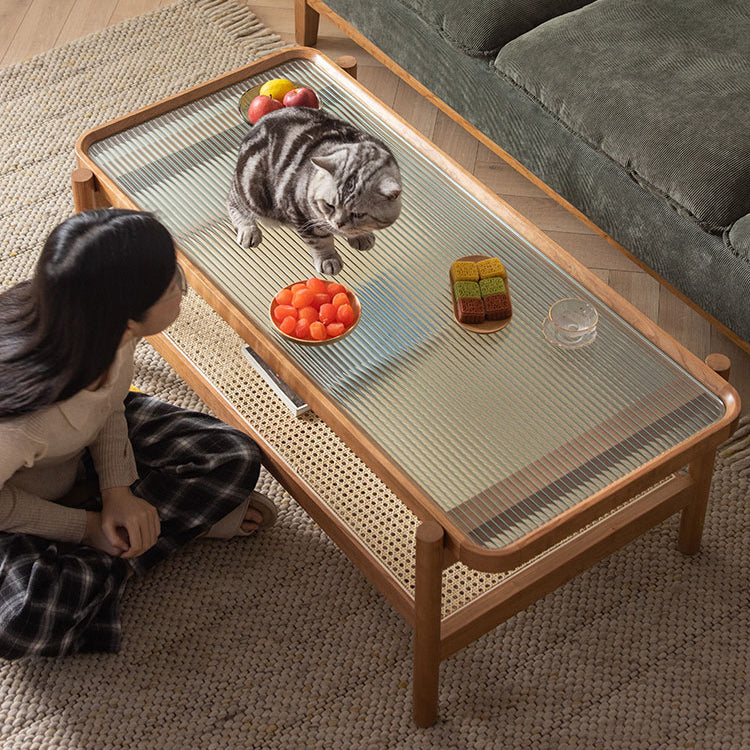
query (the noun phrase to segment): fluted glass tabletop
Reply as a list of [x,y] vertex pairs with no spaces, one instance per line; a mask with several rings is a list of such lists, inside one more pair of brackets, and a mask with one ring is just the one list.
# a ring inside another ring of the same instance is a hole
[[[140,207],[154,211],[170,228],[183,251],[244,314],[268,332],[320,387],[431,499],[472,540],[488,550],[500,550],[723,417],[724,403],[560,268],[366,106],[366,101],[341,90],[326,70],[307,60],[295,60],[92,144],[88,156]],[[248,251],[237,246],[224,203],[233,173],[238,145],[249,127],[237,107],[241,94],[256,84],[279,75],[314,87],[325,109],[384,139],[391,147],[401,167],[404,185],[402,216],[392,227],[378,233],[375,248],[361,253],[336,239],[345,266],[338,279],[356,291],[363,305],[360,325],[344,340],[327,346],[301,346],[280,337],[268,318],[269,301],[282,286],[315,275],[307,248],[290,228],[264,226],[264,243]],[[448,270],[454,259],[471,254],[498,256],[507,268],[513,303],[513,319],[503,331],[484,335],[464,331],[453,319]],[[542,323],[552,303],[567,296],[589,300],[599,313],[596,341],[572,351],[551,346],[542,335]]]

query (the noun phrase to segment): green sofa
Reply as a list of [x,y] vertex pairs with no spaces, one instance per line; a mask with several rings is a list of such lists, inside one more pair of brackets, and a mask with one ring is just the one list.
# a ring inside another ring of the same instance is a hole
[[[324,0],[312,0],[313,7],[353,28],[399,66],[579,210],[618,243],[745,344],[750,340],[750,4],[745,0],[471,0]],[[298,29],[306,1],[298,0]]]

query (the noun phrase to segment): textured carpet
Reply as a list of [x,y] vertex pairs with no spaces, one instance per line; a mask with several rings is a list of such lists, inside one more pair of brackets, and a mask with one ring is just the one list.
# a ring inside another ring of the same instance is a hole
[[[416,730],[411,720],[411,633],[409,627],[268,475],[262,476],[262,488],[277,498],[281,511],[279,525],[253,540],[202,541],[179,553],[145,580],[129,585],[123,605],[124,644],[120,654],[0,664],[0,746],[5,750],[57,748],[80,750],[191,748],[353,749],[438,748],[634,748],[750,748],[748,704],[750,423],[746,422],[718,458],[702,553],[689,559],[674,551],[677,519],[668,521],[442,664],[441,723],[426,731]],[[0,71],[0,286],[27,277],[46,233],[73,210],[68,186],[76,137],[87,128],[245,63],[280,46],[240,5],[219,0],[181,2]],[[206,409],[149,346],[139,347],[137,385],[182,406]]]

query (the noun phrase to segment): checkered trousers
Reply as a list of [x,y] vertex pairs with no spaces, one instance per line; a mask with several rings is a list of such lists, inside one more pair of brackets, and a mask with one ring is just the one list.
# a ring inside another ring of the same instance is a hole
[[[161,534],[155,546],[134,560],[123,560],[87,546],[51,541],[32,535],[0,532],[0,658],[15,659],[27,656],[59,656],[79,652],[117,652],[121,641],[119,604],[131,567],[140,576],[181,546],[200,535],[244,501],[257,483],[261,464],[259,447],[245,434],[208,415],[175,407],[141,393],[130,393],[125,400],[129,435],[137,462],[139,478],[131,487],[133,493],[151,502],[158,510],[161,520]],[[90,510],[100,510],[102,501],[97,496],[86,507]]]

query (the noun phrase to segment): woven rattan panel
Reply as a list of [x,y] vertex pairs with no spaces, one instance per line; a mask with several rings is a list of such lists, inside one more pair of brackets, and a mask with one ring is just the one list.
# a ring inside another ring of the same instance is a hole
[[[381,563],[398,585],[413,599],[415,535],[419,520],[336,435],[321,419],[311,413],[294,417],[241,354],[245,343],[236,333],[201,297],[191,290],[183,302],[181,315],[165,334],[179,349],[186,359],[201,372],[205,381],[231,404],[246,421],[294,470],[299,478],[311,487],[338,518]],[[486,573],[469,569],[461,563],[454,564],[443,573],[442,610],[443,619],[455,613],[543,557],[544,553],[516,569],[500,573]],[[605,521],[619,509],[615,509],[582,531]],[[624,505],[636,502],[643,492]],[[553,550],[563,545],[569,540],[562,540]],[[658,484],[671,481],[672,474]]]
[[[244,342],[224,320],[203,300],[191,290],[183,303],[181,316],[165,334],[201,372],[210,385],[233,405],[255,431],[292,466],[299,477],[316,491],[327,505],[385,567],[404,590],[413,598],[414,582],[414,541],[418,520],[378,478],[335,434],[323,421],[311,413],[294,417],[249,364],[242,353]],[[443,579],[443,618],[454,613],[507,578],[512,573],[490,574],[473,571],[459,563],[445,571]]]

